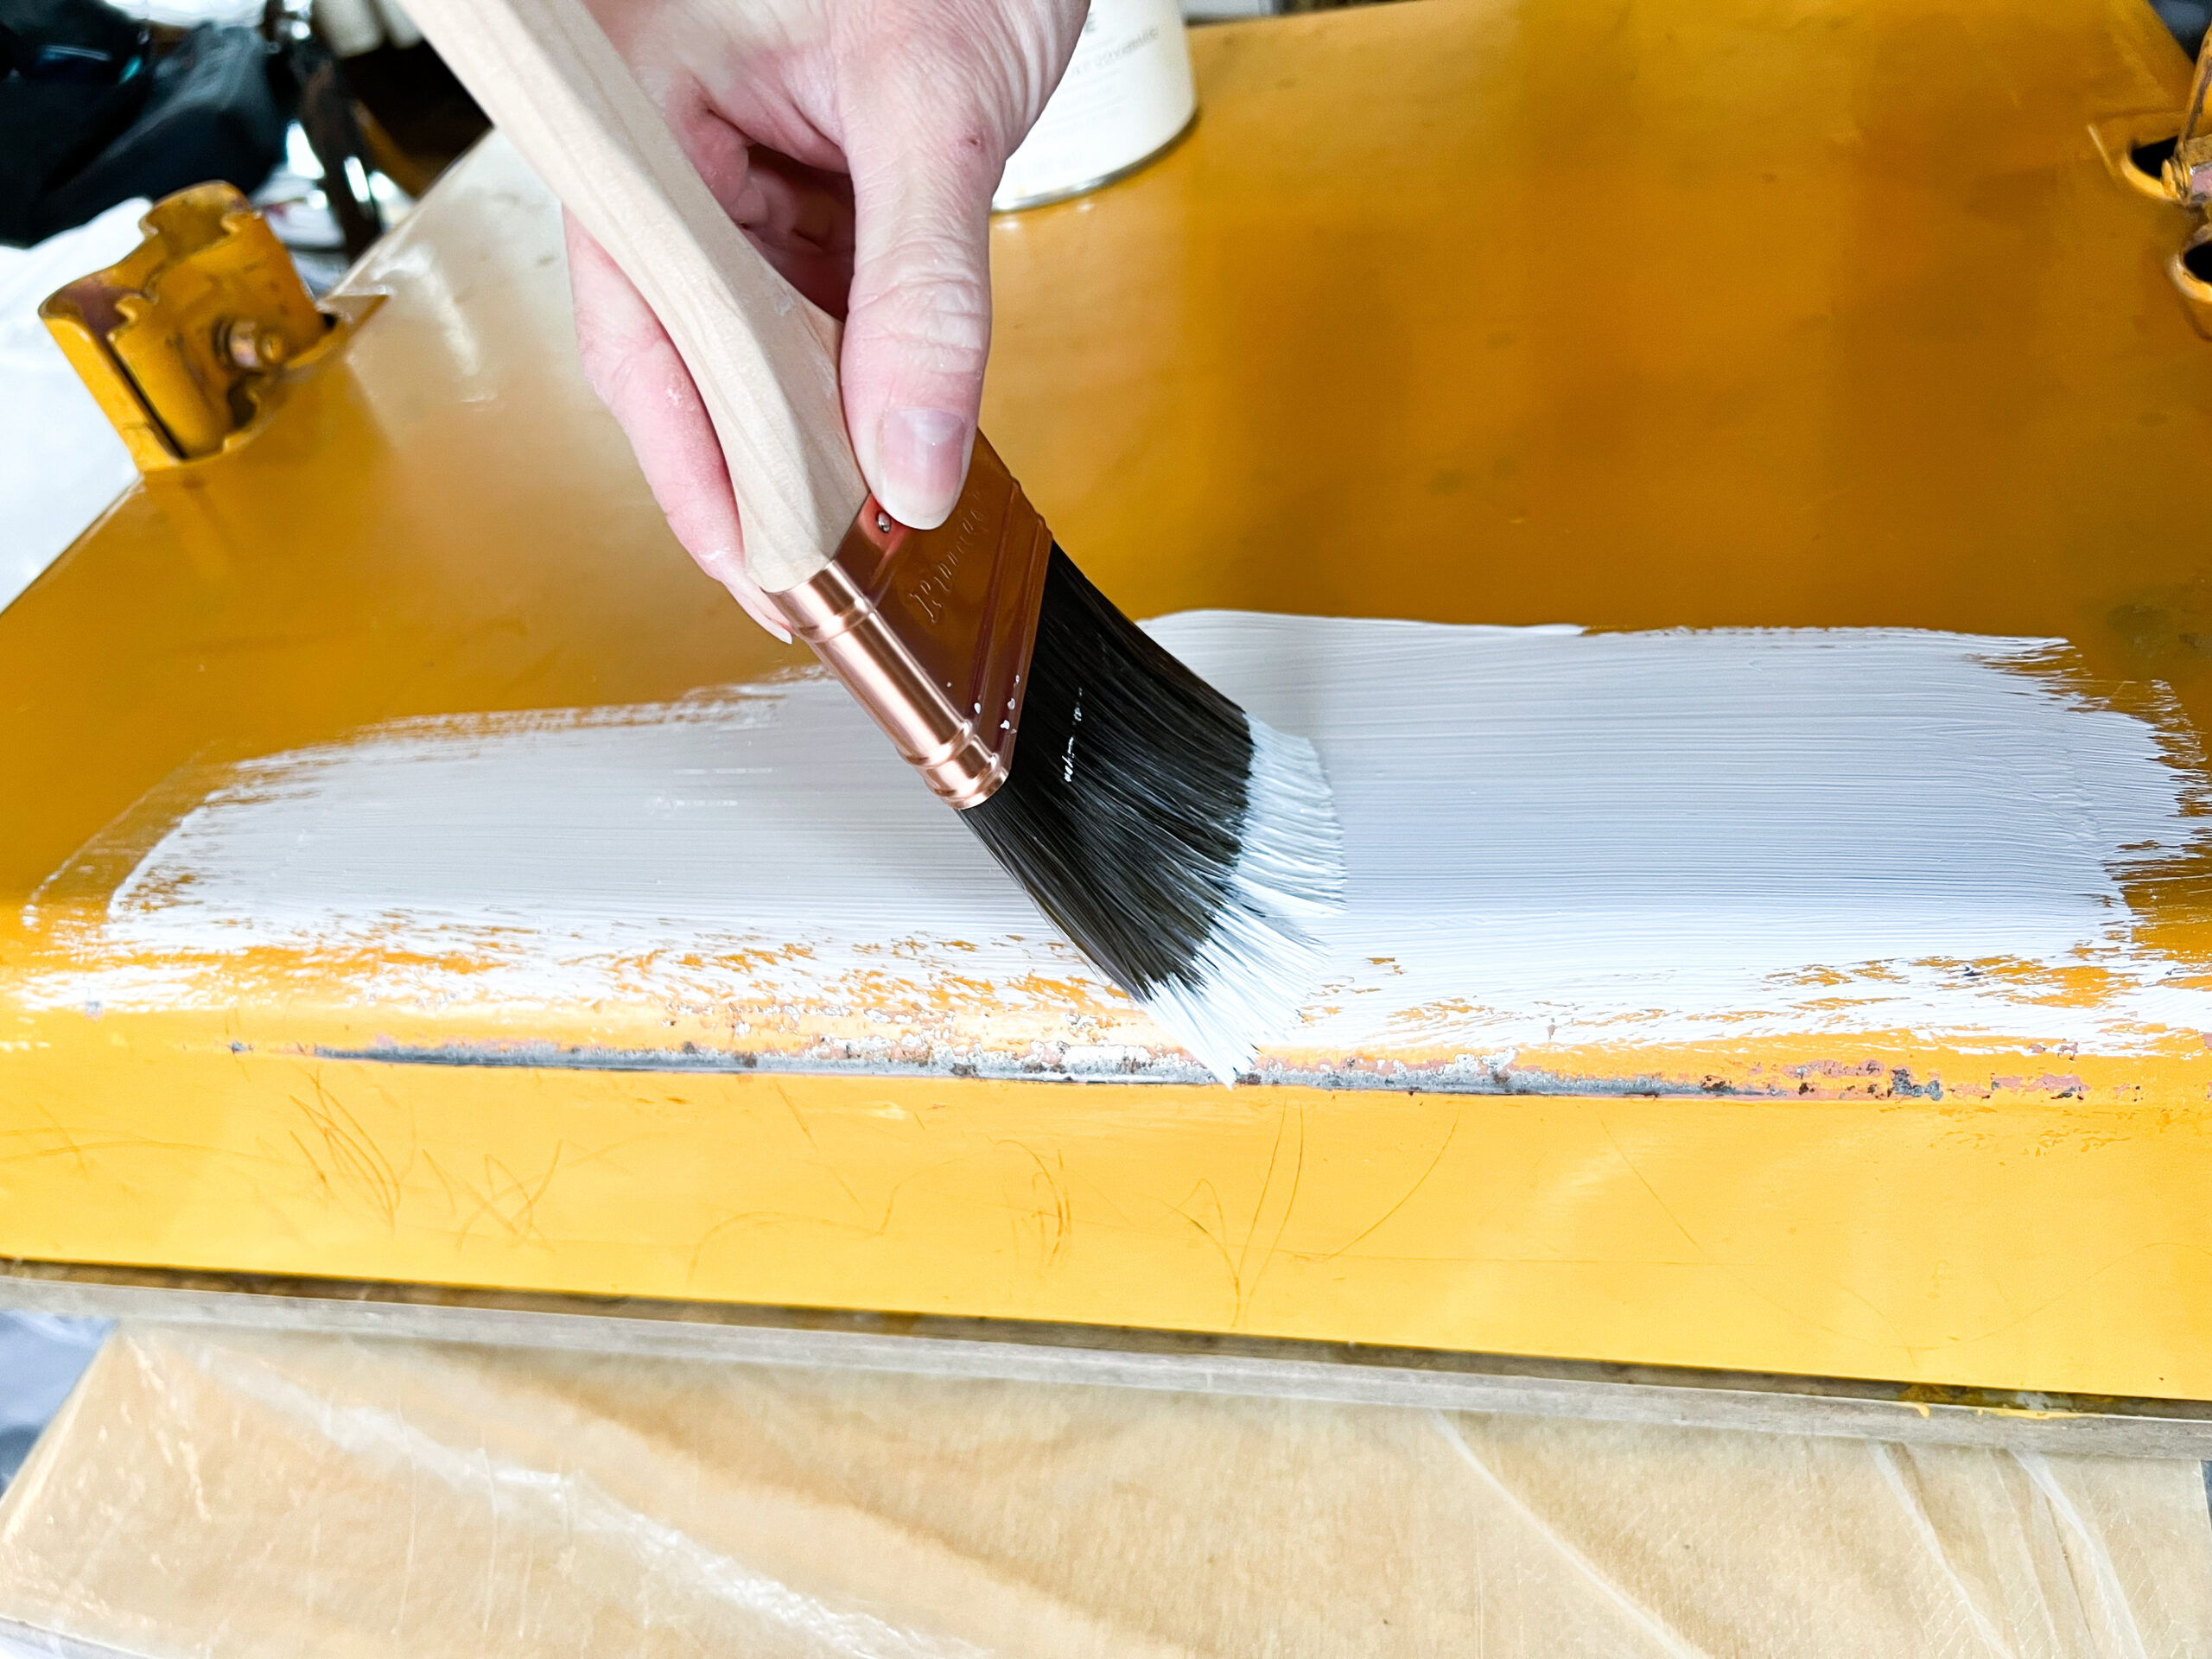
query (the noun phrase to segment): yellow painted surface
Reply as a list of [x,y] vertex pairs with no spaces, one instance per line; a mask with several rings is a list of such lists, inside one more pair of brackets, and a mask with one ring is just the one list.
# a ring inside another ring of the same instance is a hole
[[[106,894],[222,766],[408,716],[647,702],[758,677],[789,662],[683,560],[575,368],[550,205],[496,148],[469,161],[355,279],[391,296],[249,445],[135,490],[0,622],[0,1255],[1183,1327],[2014,1388],[2212,1397],[2212,1049],[2183,1032],[2125,1055],[1947,1049],[1912,1033],[1655,1049],[1521,1050],[1501,1082],[1586,1091],[1533,1096],[413,1065],[317,1058],[317,1049],[536,1042],[620,1050],[728,1045],[729,1011],[631,1002],[513,1008],[377,1001],[357,964],[301,956],[236,964],[225,1001],[155,1011],[48,1005],[30,994],[96,948]],[[2212,726],[2212,588],[2196,512],[2212,436],[2212,361],[2162,272],[2188,221],[2113,175],[2090,130],[2177,103],[2186,65],[2139,2],[1657,4],[1606,13],[1496,0],[1422,2],[1200,32],[1201,124],[1160,165],[1094,197],[999,223],[1000,340],[986,423],[1082,563],[1134,614],[1202,606],[1608,626],[1895,625],[2067,638],[2101,678],[2166,684],[2200,731]],[[2212,881],[2183,868],[2129,894],[2177,962],[2212,959]],[[764,1052],[801,1048],[848,1014],[802,1010]],[[2085,969],[2047,994],[2095,997]]]
[[1115,1323],[1716,1366],[2158,1395],[2210,1395],[2212,1149],[2199,1110],[2151,1099],[2209,1069],[2083,1065],[2082,1099],[2056,1104],[2038,1087],[1971,1101],[1463,1096],[1246,1089],[411,1067],[223,1050],[197,1019],[111,1016],[54,1028],[53,1046],[0,1052],[10,1119],[0,1141],[7,1250],[32,1256],[559,1290]]

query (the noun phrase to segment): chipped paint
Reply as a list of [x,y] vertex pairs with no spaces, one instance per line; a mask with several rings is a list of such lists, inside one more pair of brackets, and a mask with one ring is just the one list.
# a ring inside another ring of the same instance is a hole
[[[1957,1046],[2063,1043],[2124,1052],[2212,1024],[2212,987],[2145,944],[2128,889],[2202,854],[2203,819],[2191,817],[2193,736],[2154,696],[2086,684],[2053,643],[1902,630],[1732,631],[1628,635],[1197,612],[1153,624],[1160,636],[1266,721],[1316,740],[1340,798],[1351,901],[1329,939],[1333,970],[1294,1039],[1262,1058],[1261,1077],[1321,1085],[1553,1091],[1812,1093],[1810,1083],[1516,1070],[1518,1051],[1909,1032]],[[692,1065],[701,1051],[791,1066],[1002,1077],[1185,1079],[1187,1061],[1047,928],[957,823],[908,779],[837,687],[804,676],[648,706],[399,722],[339,744],[245,763],[205,781],[85,927],[48,918],[69,964],[31,982],[33,1000],[126,1009],[310,996],[339,1007],[405,1008],[458,1029],[452,1053],[490,1058],[529,1010],[658,1008],[680,1033],[664,1046],[565,1045],[556,1063]],[[1942,1089],[1904,1070],[1878,1078],[1884,1096]]]

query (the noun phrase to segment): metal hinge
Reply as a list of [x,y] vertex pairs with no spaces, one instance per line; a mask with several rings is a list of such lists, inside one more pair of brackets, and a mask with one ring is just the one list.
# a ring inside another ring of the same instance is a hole
[[2161,179],[2168,194],[2184,205],[2202,210],[2212,198],[2212,132],[2207,132],[2207,90],[2212,90],[2212,32],[2209,32],[2197,58],[2190,91],[2172,152],[2163,166]]
[[229,184],[210,182],[179,192],[157,203],[140,221],[146,239],[124,260],[64,287],[42,302],[39,314],[126,444],[142,473],[209,460],[247,442],[267,421],[288,380],[327,360],[383,296],[371,294],[337,296],[319,306],[302,281],[287,250],[244,195]]

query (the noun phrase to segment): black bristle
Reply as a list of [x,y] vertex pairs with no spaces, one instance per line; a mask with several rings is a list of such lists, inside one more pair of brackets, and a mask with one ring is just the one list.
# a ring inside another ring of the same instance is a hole
[[1079,949],[1131,995],[1145,1001],[1167,982],[1196,978],[1200,950],[1229,899],[1244,833],[1254,741],[1245,712],[1191,671],[1109,604],[1056,544],[1051,557],[1010,777],[987,800],[960,816]]

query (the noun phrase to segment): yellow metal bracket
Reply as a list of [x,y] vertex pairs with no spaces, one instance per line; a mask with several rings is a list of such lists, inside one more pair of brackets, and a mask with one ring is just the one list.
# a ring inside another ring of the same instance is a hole
[[119,263],[70,283],[44,301],[39,314],[126,443],[140,471],[149,473],[207,460],[247,442],[270,416],[287,380],[327,362],[382,297],[376,295],[340,296],[319,307],[275,233],[241,193],[228,184],[209,182],[169,195],[143,216],[142,245]]
[[2212,121],[2207,105],[2212,101],[2212,35],[2208,36],[2196,63],[2189,95],[2178,116],[2171,110],[2145,111],[2102,120],[2091,125],[2091,136],[2113,176],[2143,194],[2180,206],[2197,215],[2198,223],[2183,244],[2167,260],[2167,272],[2197,334],[2212,340]]

